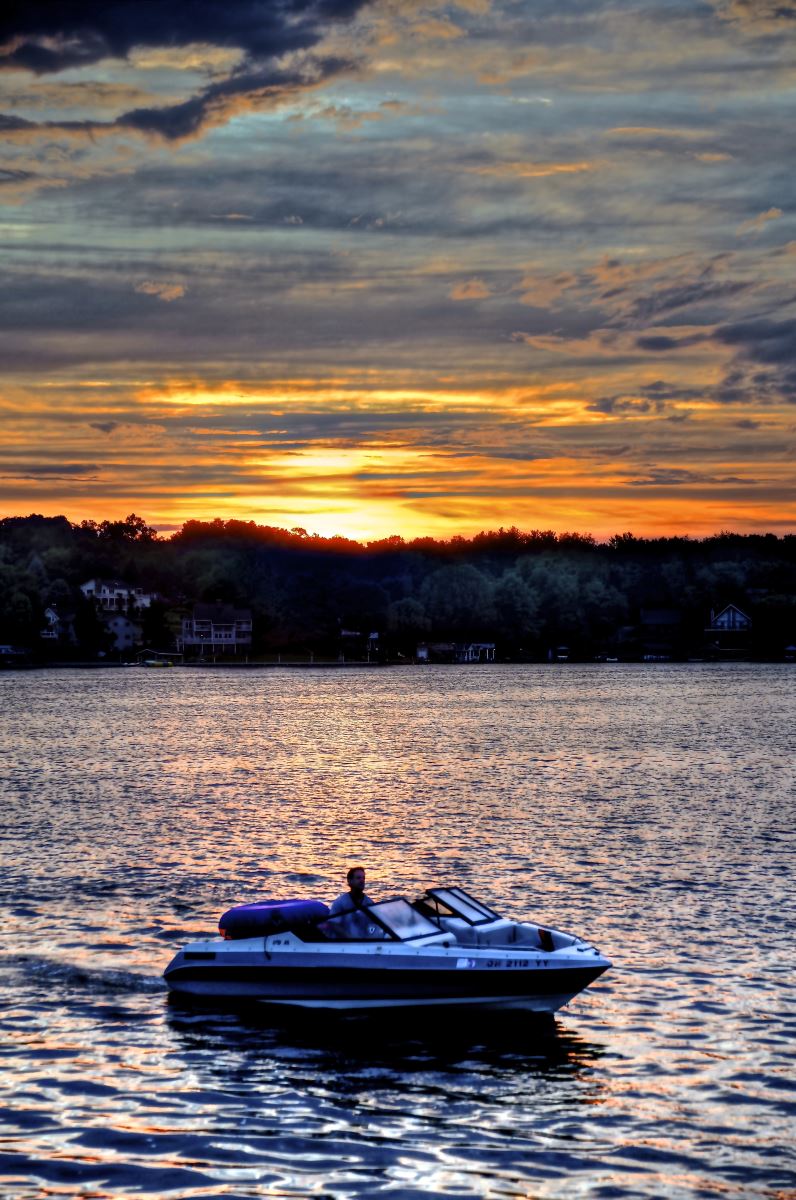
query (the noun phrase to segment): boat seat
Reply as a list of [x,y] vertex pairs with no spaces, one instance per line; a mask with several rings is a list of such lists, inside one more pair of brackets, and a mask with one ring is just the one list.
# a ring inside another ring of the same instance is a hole
[[461,918],[455,917],[441,917],[439,923],[443,931],[453,936],[459,944],[466,945],[477,945],[476,930],[467,922]]
[[552,936],[547,930],[545,939],[540,933],[538,927],[525,923],[514,922],[506,919],[502,919],[485,928],[479,928],[478,944],[483,945],[503,946],[516,945],[528,946],[537,949],[553,949]]
[[443,931],[455,937],[456,941],[461,945],[502,947],[514,945],[522,945],[536,949],[552,947],[544,945],[536,926],[516,922],[503,918],[498,919],[486,926],[474,927],[461,918],[443,917],[439,923]]
[[518,923],[515,927],[515,932],[514,943],[532,946],[537,949],[542,946],[542,941],[537,927],[523,923]]
[[516,937],[517,926],[515,922],[502,918],[491,923],[487,927],[479,926],[475,931],[477,935],[477,945],[485,945],[504,946],[514,944]]

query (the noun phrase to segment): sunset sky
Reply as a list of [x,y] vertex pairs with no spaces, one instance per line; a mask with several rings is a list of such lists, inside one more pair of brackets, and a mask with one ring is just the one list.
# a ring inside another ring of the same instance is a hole
[[140,515],[165,534],[191,518],[234,517],[358,538],[466,534],[506,524],[608,535],[796,529],[796,113],[796,0],[465,0],[444,4],[414,0],[193,0],[189,3],[63,0],[6,5],[0,19],[0,225],[2,229],[0,515],[63,514],[73,521]]

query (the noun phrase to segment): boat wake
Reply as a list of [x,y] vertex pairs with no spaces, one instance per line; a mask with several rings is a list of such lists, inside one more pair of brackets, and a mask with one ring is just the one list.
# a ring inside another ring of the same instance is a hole
[[54,987],[122,994],[162,993],[166,986],[159,975],[148,975],[121,969],[107,968],[97,968],[36,955],[21,954],[5,956],[2,970],[18,977],[22,976],[35,985],[50,989]]

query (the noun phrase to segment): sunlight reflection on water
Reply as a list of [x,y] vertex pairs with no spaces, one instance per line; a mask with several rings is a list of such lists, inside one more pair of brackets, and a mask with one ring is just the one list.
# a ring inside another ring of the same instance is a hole
[[[793,1050],[796,1034],[792,961],[794,813],[793,667],[700,666],[502,667],[319,671],[32,672],[0,675],[3,726],[2,1119],[0,1176],[12,1196],[325,1196],[767,1196],[795,1188]],[[532,916],[591,938],[615,960],[615,968],[562,1014],[553,1029],[500,1018],[468,1028],[417,1020],[361,1025],[319,1018],[278,1027],[247,1016],[185,1010],[167,1002],[159,976],[177,944],[214,928],[220,911],[241,900],[296,894],[332,898],[349,861],[368,864],[370,892],[380,897],[456,880],[514,916]]]

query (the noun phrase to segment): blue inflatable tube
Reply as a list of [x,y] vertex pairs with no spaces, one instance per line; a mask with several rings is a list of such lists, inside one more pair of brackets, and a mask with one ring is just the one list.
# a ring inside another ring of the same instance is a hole
[[223,914],[219,921],[219,932],[224,939],[233,940],[261,936],[285,930],[289,930],[301,925],[316,923],[328,917],[330,911],[326,904],[315,900],[283,900],[263,901],[234,907]]

